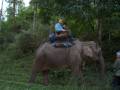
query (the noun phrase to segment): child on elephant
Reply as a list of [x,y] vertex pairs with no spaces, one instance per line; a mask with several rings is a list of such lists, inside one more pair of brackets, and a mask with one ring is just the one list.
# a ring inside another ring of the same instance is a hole
[[120,52],[119,50],[116,54],[116,60],[113,66],[114,71],[113,82],[112,80],[113,90],[120,90]]

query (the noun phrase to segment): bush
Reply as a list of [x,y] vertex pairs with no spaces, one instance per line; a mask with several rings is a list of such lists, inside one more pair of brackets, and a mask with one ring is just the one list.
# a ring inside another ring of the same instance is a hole
[[16,36],[16,40],[15,44],[16,42],[16,47],[21,50],[22,50],[23,53],[27,53],[33,51],[35,47],[34,42],[35,44],[33,36],[31,33],[25,32],[23,33],[22,33]]
[[36,30],[32,31],[34,30],[23,31],[15,36],[15,40],[12,44],[11,43],[7,49],[7,51],[12,52],[10,54],[12,55],[9,55],[16,58],[20,58],[22,56],[23,58],[24,55],[32,53],[36,50],[39,45],[45,41],[47,41],[47,35],[48,37],[47,32],[48,27],[47,29],[47,27],[43,25],[39,25],[39,28],[41,28]]
[[8,56],[9,54],[8,58],[9,57],[13,59],[17,59],[23,57],[24,55],[21,49],[18,48],[15,43],[11,43],[13,44],[9,44],[9,45],[5,51]]
[[7,33],[5,32],[0,32],[0,50],[4,50],[8,45],[8,44],[13,42],[14,41],[14,37],[12,33],[8,32]]

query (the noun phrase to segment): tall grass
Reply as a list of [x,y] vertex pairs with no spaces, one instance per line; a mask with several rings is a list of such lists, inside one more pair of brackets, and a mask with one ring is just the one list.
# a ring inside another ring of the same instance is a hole
[[34,56],[32,55],[26,56],[22,58],[18,59],[13,59],[9,58],[9,55],[6,55],[6,52],[1,52],[0,55],[0,90],[111,90],[111,84],[112,74],[109,70],[107,73],[107,78],[106,76],[105,80],[101,80],[99,76],[99,73],[94,70],[94,68],[92,68],[92,65],[88,67],[84,73],[84,78],[85,82],[82,84],[78,86],[68,85],[67,84],[69,80],[70,76],[70,72],[66,70],[61,70],[51,71],[49,75],[50,81],[50,82],[49,86],[44,86],[40,83],[42,83],[42,76],[40,73],[38,76],[35,83],[31,86],[27,83],[29,79],[31,72],[31,68]]

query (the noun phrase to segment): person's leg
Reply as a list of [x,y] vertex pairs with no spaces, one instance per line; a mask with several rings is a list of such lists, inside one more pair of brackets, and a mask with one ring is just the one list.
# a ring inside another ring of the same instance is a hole
[[49,39],[50,43],[56,42],[55,41],[55,34],[54,33],[50,33],[49,35]]
[[113,77],[112,86],[113,90],[120,90],[120,78],[116,76]]
[[117,90],[120,90],[120,76],[117,76],[118,82]]

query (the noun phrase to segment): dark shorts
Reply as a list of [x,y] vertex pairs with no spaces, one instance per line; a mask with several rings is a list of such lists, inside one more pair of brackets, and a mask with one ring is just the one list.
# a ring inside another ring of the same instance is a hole
[[120,76],[115,76],[113,77],[112,86],[115,87],[120,87]]

